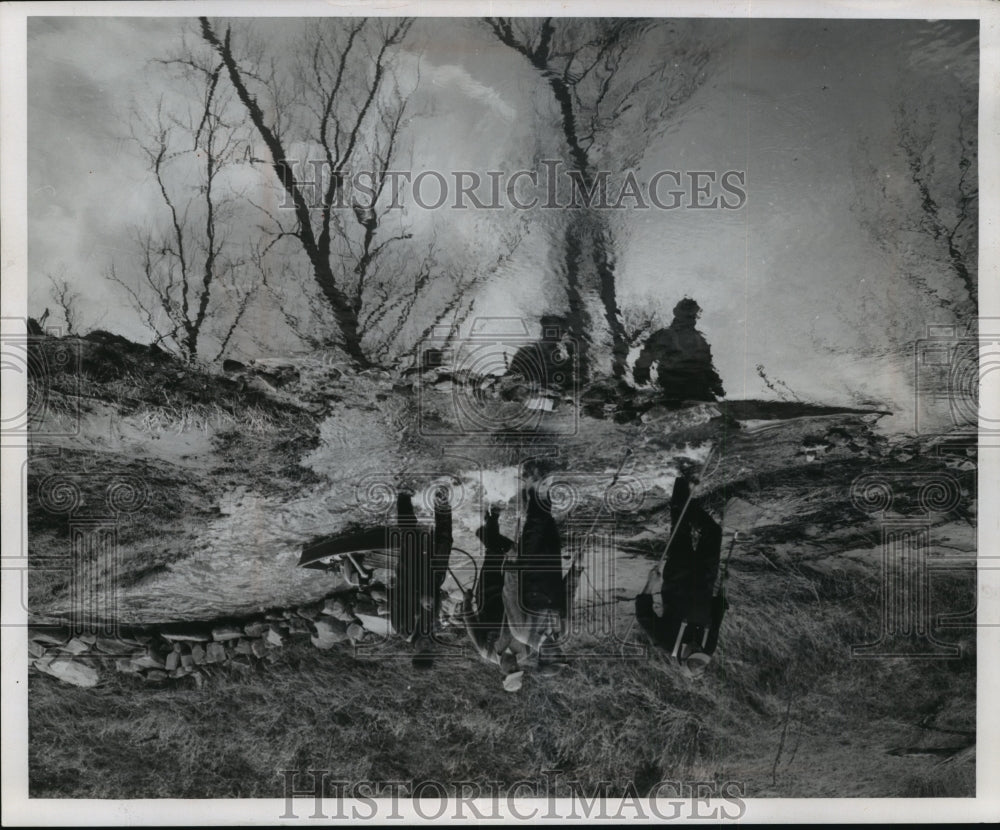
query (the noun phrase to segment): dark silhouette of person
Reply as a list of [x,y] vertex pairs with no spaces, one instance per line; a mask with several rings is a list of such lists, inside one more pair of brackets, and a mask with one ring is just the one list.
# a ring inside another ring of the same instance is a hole
[[566,319],[559,315],[546,314],[542,316],[540,321],[542,329],[541,338],[535,342],[523,345],[519,348],[510,362],[507,375],[517,375],[527,382],[535,382],[542,386],[557,389],[565,389],[571,387],[573,382],[573,359],[575,351],[572,340],[567,332],[569,328]]
[[[637,620],[655,644],[667,651],[684,674],[693,679],[702,675],[717,647],[721,624],[727,605],[723,587],[715,588],[721,555],[722,528],[690,494],[690,485],[686,477],[680,476],[676,480],[670,506],[672,535],[662,576],[658,565],[651,570],[646,585],[635,601]],[[657,615],[653,606],[653,593],[659,584],[663,607],[663,615]]]
[[666,400],[716,401],[725,395],[721,379],[714,368],[710,346],[695,326],[701,310],[696,301],[686,297],[675,306],[673,320],[669,327],[657,330],[648,337],[633,368],[633,380],[641,385],[650,383],[650,367],[656,363],[658,379]]
[[414,645],[413,665],[417,668],[430,668],[433,664],[432,648],[434,631],[440,607],[440,593],[447,571],[452,542],[452,513],[445,488],[437,488],[434,493],[435,524],[433,532],[418,523],[413,507],[411,493],[401,491],[397,497],[397,523],[394,540],[398,553],[394,587],[390,599],[390,620],[395,631]]

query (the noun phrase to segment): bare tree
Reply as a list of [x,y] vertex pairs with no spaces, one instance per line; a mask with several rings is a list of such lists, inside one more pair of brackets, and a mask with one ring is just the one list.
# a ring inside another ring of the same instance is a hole
[[133,233],[139,257],[137,280],[123,278],[113,263],[106,276],[122,288],[155,335],[154,344],[162,344],[190,362],[202,356],[203,345],[210,339],[217,345],[216,360],[224,354],[254,295],[255,285],[246,279],[244,245],[232,240],[234,194],[223,179],[246,145],[241,126],[232,120],[233,104],[220,85],[221,65],[200,64],[191,57],[160,62],[180,68],[192,94],[186,104],[170,107],[161,98],[151,121],[135,112],[131,135],[145,159],[161,198],[164,217],[162,227],[140,228]]
[[[497,39],[524,57],[547,84],[560,115],[561,130],[577,185],[573,207],[577,209],[567,224],[564,239],[564,276],[572,333],[580,347],[580,366],[587,371],[590,322],[587,310],[585,275],[588,264],[596,273],[597,289],[611,343],[613,377],[624,377],[628,345],[618,306],[615,273],[615,245],[610,225],[600,212],[579,210],[592,205],[592,195],[605,186],[595,165],[612,156],[619,171],[637,163],[654,135],[666,128],[669,120],[705,80],[710,48],[673,22],[643,19],[579,19],[489,18],[485,21]],[[656,46],[650,50],[641,48],[647,42]],[[632,135],[643,136],[637,145]],[[658,56],[651,63],[649,53]]]
[[[295,60],[279,62],[264,45],[247,40],[240,53],[229,25],[221,36],[207,18],[200,19],[202,37],[218,56],[230,82],[271,158],[266,161],[290,204],[294,225],[259,205],[271,223],[272,245],[289,238],[295,239],[310,262],[313,278],[339,329],[337,342],[358,368],[372,367],[386,353],[365,340],[391,310],[406,315],[408,307],[388,287],[411,279],[405,289],[421,294],[431,283],[430,256],[403,274],[388,261],[392,247],[413,237],[406,226],[387,231],[384,189],[403,125],[406,102],[393,73],[395,56],[413,21],[406,19],[359,19],[325,25],[311,23],[303,35]],[[292,146],[313,148],[318,155],[314,182],[296,178]],[[348,176],[359,169],[370,173],[368,198],[347,204]]]
[[78,334],[79,318],[79,301],[81,296],[78,292],[73,290],[65,274],[65,269],[61,268],[58,274],[48,273],[46,275],[52,287],[50,291],[51,297],[62,313],[66,325],[65,334],[72,336]]
[[975,97],[956,98],[953,111],[944,114],[930,108],[919,110],[901,104],[895,118],[896,147],[888,163],[905,171],[904,177],[895,176],[874,160],[872,149],[864,147],[855,173],[865,184],[853,206],[861,224],[878,247],[899,266],[910,282],[931,306],[950,310],[958,319],[971,323],[978,313],[977,277],[978,224],[977,125]]

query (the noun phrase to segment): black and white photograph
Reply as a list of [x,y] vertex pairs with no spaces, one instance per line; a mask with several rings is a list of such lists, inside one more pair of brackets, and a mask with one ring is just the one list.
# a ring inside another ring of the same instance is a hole
[[980,491],[995,503],[1000,421],[996,227],[1000,14],[979,1],[922,4],[460,3],[2,3],[3,19],[3,679],[5,824],[438,821],[998,820],[992,741],[1000,587],[995,516],[979,522]]

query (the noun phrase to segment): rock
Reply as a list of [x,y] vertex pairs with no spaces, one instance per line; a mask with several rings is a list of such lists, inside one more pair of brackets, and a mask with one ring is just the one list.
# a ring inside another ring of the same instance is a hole
[[172,651],[166,656],[165,667],[166,672],[173,672],[180,666],[180,654],[176,651]]
[[35,642],[40,643],[45,646],[61,646],[67,641],[67,637],[61,637],[44,632],[33,632],[30,637],[31,640]]
[[205,648],[199,644],[194,644],[191,649],[191,657],[194,665],[203,665],[206,661],[206,655]]
[[247,367],[239,361],[232,359],[227,359],[223,361],[223,371],[227,373],[233,373],[245,371]]
[[355,601],[353,611],[356,616],[363,614],[373,615],[377,614],[377,606],[375,602],[367,596],[359,595]]
[[31,640],[28,644],[28,653],[30,658],[35,659],[41,658],[45,655],[46,651],[45,647],[42,644],[35,640]]
[[39,660],[34,663],[37,669],[63,682],[85,688],[96,686],[99,681],[99,676],[97,670],[76,660],[61,657],[48,662],[44,660]]
[[224,642],[241,638],[244,632],[238,627],[229,625],[214,627],[212,630],[212,639],[216,642]]
[[262,637],[265,633],[266,627],[263,622],[253,622],[255,623],[250,623],[244,626],[244,633],[247,637],[256,638]]
[[265,620],[269,621],[278,622],[286,620],[288,616],[288,613],[278,610],[270,611],[265,613]]
[[229,665],[240,672],[246,674],[253,670],[249,662],[242,659],[234,659],[230,661]]
[[225,648],[221,643],[211,642],[206,647],[206,663],[221,663],[226,661],[227,657]]
[[78,636],[79,640],[88,646],[95,646],[98,637],[94,634],[82,634]]
[[331,616],[337,619],[348,623],[354,621],[354,616],[351,609],[345,601],[339,598],[330,598],[324,603],[323,614]]
[[247,639],[242,639],[235,645],[234,654],[243,655],[249,655],[252,653],[251,640]]
[[168,679],[168,675],[165,671],[154,669],[145,673],[145,680],[150,683],[158,683],[166,681]]
[[363,639],[366,630],[358,623],[352,623],[347,628],[347,634],[349,638],[353,643],[357,643]]
[[319,618],[322,614],[325,607],[325,603],[314,603],[297,608],[296,613],[301,617],[308,620],[313,621]]
[[155,669],[162,669],[165,665],[165,661],[153,651],[148,650],[146,654],[136,658],[133,658],[132,663],[136,670]]
[[383,603],[387,601],[387,593],[384,589],[374,588],[369,591],[369,596],[377,603]]
[[195,687],[199,689],[203,687],[204,683],[204,677],[199,671],[194,671],[191,675],[194,682]]
[[178,679],[187,675],[190,674],[191,670],[183,667],[178,667],[178,668],[170,672],[170,678]]
[[262,639],[256,638],[251,641],[251,652],[255,657],[259,658],[263,657],[266,651],[266,645]]
[[293,635],[312,634],[312,629],[310,623],[303,618],[299,617],[292,617],[288,622],[289,633]]
[[325,650],[330,648],[334,645],[348,640],[348,626],[344,622],[334,619],[322,619],[315,622],[316,634],[311,638],[312,644],[318,648]]
[[131,655],[141,651],[141,646],[135,641],[123,639],[97,638],[96,643],[96,649],[104,654],[115,656]]
[[60,648],[61,650],[66,653],[73,655],[79,655],[89,651],[89,645],[85,643],[78,637],[72,639]]
[[212,639],[212,635],[205,631],[189,630],[184,631],[165,631],[161,632],[161,636],[172,643],[177,642],[199,642],[203,643],[208,642]]
[[135,664],[135,660],[127,658],[120,658],[115,661],[115,667],[118,672],[125,673],[139,673],[140,669]]
[[193,670],[195,664],[192,654],[180,654],[180,664],[181,668],[188,671]]
[[268,630],[265,637],[267,643],[272,646],[279,647],[283,646],[283,637],[277,627],[272,625]]
[[358,614],[358,619],[365,629],[381,636],[389,636],[391,632],[389,621],[385,617]]

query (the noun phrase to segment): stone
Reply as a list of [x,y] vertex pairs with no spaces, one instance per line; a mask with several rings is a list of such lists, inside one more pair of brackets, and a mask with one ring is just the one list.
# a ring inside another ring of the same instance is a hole
[[268,645],[279,647],[283,646],[283,639],[282,635],[277,627],[272,625],[268,630],[265,638]]
[[326,600],[323,609],[323,614],[330,616],[348,623],[354,621],[354,616],[352,610],[344,600],[335,597]]
[[311,639],[312,644],[319,649],[326,650],[348,639],[348,626],[342,621],[328,618],[318,620],[315,625],[316,632]]
[[195,665],[203,665],[206,661],[206,655],[205,648],[199,644],[194,644],[191,649],[191,656],[192,660]]
[[367,630],[381,636],[389,636],[391,632],[388,619],[380,616],[374,616],[363,614],[359,614],[358,619],[362,626]]
[[240,655],[250,655],[252,652],[251,640],[247,639],[241,639],[235,645],[233,653]]
[[81,634],[76,638],[88,646],[95,646],[98,637],[94,634]]
[[313,621],[319,618],[323,612],[325,605],[324,603],[313,603],[308,605],[302,606],[296,609],[296,613],[301,617],[308,620]]
[[352,623],[347,628],[347,634],[350,640],[354,643],[356,643],[362,640],[364,636],[365,630],[359,623]]
[[180,664],[181,668],[188,671],[193,670],[194,666],[194,660],[192,654],[180,654]]
[[385,590],[378,588],[374,588],[369,591],[369,597],[377,603],[385,603],[387,600],[387,593]]
[[265,613],[265,621],[279,622],[284,621],[288,616],[285,612],[278,610],[273,610]]
[[367,596],[359,595],[355,601],[353,610],[355,615],[366,614],[372,615],[377,614],[377,604]]
[[154,669],[146,672],[145,677],[146,681],[152,683],[163,682],[168,679],[168,675],[165,671]]
[[264,642],[261,638],[257,638],[250,641],[251,652],[255,657],[259,658],[263,657],[266,651],[266,647]]
[[246,674],[253,670],[249,662],[242,659],[234,659],[230,661],[229,665],[240,672]]
[[67,638],[58,636],[45,632],[35,632],[31,634],[31,640],[42,644],[46,646],[61,646],[67,642]]
[[165,662],[165,670],[168,672],[173,672],[180,666],[180,654],[176,651],[171,651],[167,656]]
[[74,638],[61,647],[61,650],[66,653],[73,655],[79,655],[89,651],[89,646],[79,638]]
[[186,642],[208,642],[213,638],[208,632],[191,630],[192,631],[179,631],[161,632],[161,635],[164,639],[173,643]]
[[125,673],[137,673],[141,670],[135,665],[135,660],[128,658],[120,658],[115,661],[115,667],[118,672]]
[[212,629],[212,639],[217,642],[225,642],[238,639],[243,636],[243,631],[238,627],[230,625],[218,626]]
[[122,656],[135,654],[143,650],[137,642],[125,639],[97,638],[96,643],[96,649],[101,653],[113,656]]
[[293,635],[312,634],[312,629],[310,623],[302,617],[293,617],[288,620],[289,633]]
[[48,662],[41,660],[34,662],[37,669],[63,682],[86,688],[96,686],[99,681],[99,675],[96,669],[80,662],[69,658],[61,657]]
[[29,658],[36,659],[43,657],[46,653],[46,649],[42,644],[35,640],[33,640],[28,642],[28,648]]
[[204,676],[198,671],[194,671],[191,675],[194,682],[195,687],[199,689],[203,687],[204,683]]
[[182,666],[170,672],[170,677],[174,679],[178,679],[187,675],[191,673],[191,669],[187,669]]
[[253,622],[244,626],[244,633],[247,637],[256,638],[262,637],[264,635],[266,628],[264,622]]
[[148,650],[146,654],[133,659],[132,663],[136,670],[153,669],[162,669],[165,665],[165,661],[153,651]]
[[206,663],[221,663],[226,661],[227,657],[225,648],[221,643],[211,642],[206,646]]

